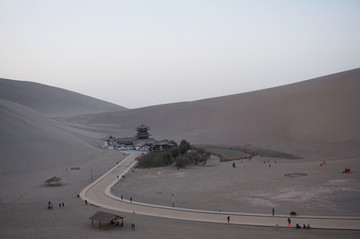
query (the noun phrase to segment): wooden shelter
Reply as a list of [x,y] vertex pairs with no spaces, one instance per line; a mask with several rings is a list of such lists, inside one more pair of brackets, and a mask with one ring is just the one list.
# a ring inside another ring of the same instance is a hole
[[46,186],[57,186],[61,185],[61,178],[55,176],[51,178],[46,180],[45,183]]
[[114,224],[119,226],[123,226],[124,225],[123,222],[124,217],[117,215],[105,212],[98,211],[98,212],[93,215],[94,216],[89,217],[92,223],[92,226],[102,228],[107,228],[110,224]]

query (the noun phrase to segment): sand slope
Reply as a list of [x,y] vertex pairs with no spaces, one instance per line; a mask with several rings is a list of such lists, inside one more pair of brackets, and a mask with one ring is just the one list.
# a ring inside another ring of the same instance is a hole
[[327,148],[333,148],[334,145],[349,146],[350,149],[358,146],[360,141],[360,91],[360,69],[355,69],[294,84],[258,91],[191,102],[161,105],[125,111],[112,112],[101,114],[86,115],[69,118],[67,122],[81,124],[86,123],[94,125],[106,125],[113,126],[113,132],[118,132],[128,135],[133,134],[131,130],[141,123],[148,125],[151,129],[153,136],[161,138],[171,138],[177,140],[184,138],[194,143],[230,144],[235,145],[252,144],[262,146],[273,146],[277,148],[306,148],[313,147],[312,150]]
[[[215,234],[229,238],[236,238],[246,230],[249,235],[262,238],[272,233],[270,238],[277,238],[286,234],[291,238],[316,238],[328,236],[354,238],[359,232],[338,233],[319,231],[298,233],[291,230],[276,232],[271,229],[247,228],[198,223],[191,223],[138,216],[126,214],[128,223],[135,222],[137,226],[136,234],[129,230],[115,229],[106,233],[91,227],[87,218],[98,209],[83,204],[75,195],[90,182],[90,170],[93,170],[95,180],[124,156],[116,151],[103,151],[100,147],[100,138],[109,132],[117,136],[133,136],[135,127],[142,123],[151,127],[153,137],[180,140],[184,138],[194,143],[229,144],[249,144],[280,149],[292,150],[304,149],[316,152],[320,149],[320,153],[303,161],[288,161],[290,172],[296,172],[304,162],[310,162],[317,166],[317,162],[324,159],[323,149],[331,156],[334,151],[341,155],[355,156],[346,161],[336,160],[331,172],[338,174],[338,168],[350,167],[356,171],[358,163],[360,134],[359,128],[360,76],[360,69],[349,71],[291,85],[253,92],[197,101],[155,106],[130,110],[78,94],[34,83],[12,81],[0,79],[0,197],[5,200],[0,206],[0,238],[80,238],[118,238],[120,234],[126,238],[143,238],[145,234],[150,238],[185,238],[203,232],[198,238],[209,238]],[[55,188],[41,187],[43,181],[53,176],[63,177],[63,186]],[[54,203],[65,202],[66,210],[58,209],[51,212],[45,208],[49,199]],[[358,174],[354,173],[351,186],[358,186]],[[175,185],[175,190],[186,190],[186,185]],[[65,171],[71,167],[81,167],[78,171]],[[222,174],[217,177],[213,176],[214,181],[228,174]],[[313,178],[321,177],[320,173],[314,173]],[[351,200],[356,201],[359,196],[351,196]],[[268,178],[262,178],[266,185]]]
[[[4,100],[0,100],[0,147],[1,151],[0,158],[0,194],[6,194],[7,199],[13,199],[28,189],[40,184],[45,180],[60,173],[57,171],[60,167],[62,172],[68,167],[78,165],[92,157],[99,150],[97,140],[89,138],[79,134],[71,132],[71,130],[61,124],[38,113],[24,106]],[[19,185],[19,179],[23,179]]]
[[30,82],[10,80],[0,78],[0,99],[11,101],[28,107],[38,112],[46,115],[55,117],[58,116],[72,115],[86,113],[95,113],[126,109],[126,108],[107,102],[66,90],[41,84]]

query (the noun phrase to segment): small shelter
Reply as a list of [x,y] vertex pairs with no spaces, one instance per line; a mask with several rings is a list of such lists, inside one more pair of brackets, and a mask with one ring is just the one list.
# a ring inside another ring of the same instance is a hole
[[89,217],[92,223],[92,226],[101,228],[105,228],[109,226],[111,224],[115,224],[119,226],[123,226],[124,225],[123,222],[124,217],[117,215],[105,212],[98,211],[98,212],[93,215],[94,216]]
[[46,186],[57,186],[61,185],[61,178],[55,176],[51,178],[46,180],[45,183]]

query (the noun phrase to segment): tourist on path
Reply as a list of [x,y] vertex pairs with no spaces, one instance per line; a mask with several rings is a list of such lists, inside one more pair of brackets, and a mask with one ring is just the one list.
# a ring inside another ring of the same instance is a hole
[[227,217],[227,221],[229,224],[230,220],[230,216]]
[[273,207],[272,210],[272,215],[274,216],[275,211]]

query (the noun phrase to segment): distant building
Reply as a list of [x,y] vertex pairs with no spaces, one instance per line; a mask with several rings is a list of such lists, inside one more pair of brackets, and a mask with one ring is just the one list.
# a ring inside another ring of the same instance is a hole
[[114,145],[115,147],[117,143],[116,140],[116,138],[111,135],[107,135],[104,139],[101,139],[104,141],[103,146],[104,147],[111,149],[114,149]]
[[166,151],[176,147],[177,145],[175,141],[169,140],[155,140],[154,138],[150,138],[151,134],[149,132],[150,128],[142,124],[135,129],[137,133],[134,137],[118,138],[109,135],[102,139],[103,141],[103,148],[113,149],[120,150],[128,150],[149,151]]
[[150,128],[142,124],[136,128],[137,134],[136,133],[136,138],[140,140],[141,139],[147,139],[151,136],[148,131]]

